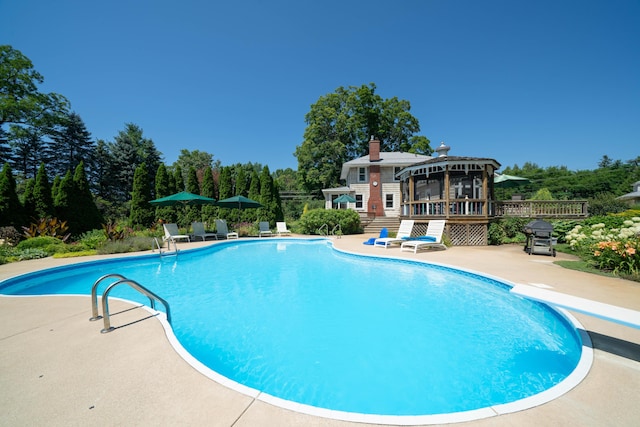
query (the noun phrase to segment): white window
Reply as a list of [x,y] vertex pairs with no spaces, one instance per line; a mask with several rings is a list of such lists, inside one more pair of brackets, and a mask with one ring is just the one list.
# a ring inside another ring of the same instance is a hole
[[391,209],[394,208],[394,197],[393,193],[387,193],[389,194],[385,194],[385,208]]
[[358,170],[358,182],[366,182],[366,168],[364,167],[359,167]]
[[363,207],[363,195],[361,194],[356,194],[355,197],[356,201],[355,205],[356,209],[362,209]]

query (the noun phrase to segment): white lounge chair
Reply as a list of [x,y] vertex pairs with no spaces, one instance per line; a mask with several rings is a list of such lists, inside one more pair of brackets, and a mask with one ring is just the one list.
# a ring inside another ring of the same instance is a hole
[[277,234],[280,236],[285,235],[289,235],[291,234],[290,230],[287,229],[286,222],[278,222],[276,223],[277,229]]
[[265,221],[259,223],[259,237],[264,237],[262,236],[271,237],[272,233],[269,227],[269,222]]
[[193,235],[194,239],[197,238],[202,238],[203,241],[205,241],[207,237],[212,237],[218,240],[218,237],[216,233],[209,233],[205,231],[204,223],[200,222],[193,222],[192,225]]
[[216,233],[218,237],[223,237],[229,239],[236,239],[239,237],[237,232],[229,232],[227,225],[226,220],[222,219],[217,219],[215,220],[216,224]]
[[421,249],[435,248],[442,249],[448,249],[442,242],[442,238],[445,226],[446,220],[430,220],[424,238],[417,238],[404,241],[401,245],[401,251],[411,251],[415,253]]
[[190,243],[190,235],[184,235],[180,234],[177,224],[173,223],[164,223],[163,226],[165,235],[163,238],[163,242],[169,240],[175,243],[176,240],[182,240],[186,239]]
[[412,228],[413,230],[414,220],[402,220],[401,224],[395,237],[377,238],[374,242],[374,246],[380,247],[387,248],[392,245],[396,244],[400,244],[404,241],[403,238],[407,238],[411,236]]

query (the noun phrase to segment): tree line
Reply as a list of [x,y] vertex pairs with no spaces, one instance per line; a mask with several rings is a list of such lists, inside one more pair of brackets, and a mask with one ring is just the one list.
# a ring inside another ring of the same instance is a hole
[[[339,187],[342,163],[367,154],[369,137],[380,139],[382,151],[402,151],[430,155],[433,151],[427,138],[420,134],[419,121],[410,112],[410,102],[395,97],[386,99],[377,94],[375,84],[337,88],[335,92],[320,97],[305,116],[306,126],[302,142],[295,150],[299,170],[285,169],[270,173],[268,166],[250,163],[224,166],[208,152],[182,150],[174,165],[165,165],[153,141],[135,123],[126,123],[111,141],[93,140],[80,115],[70,110],[71,103],[58,93],[42,93],[38,87],[44,80],[27,57],[9,45],[0,45],[0,164],[4,165],[0,183],[0,225],[21,224],[46,215],[56,215],[68,220],[75,235],[101,222],[124,221],[134,227],[147,227],[160,219],[185,225],[196,220],[212,221],[217,216],[236,222],[261,220],[298,219],[305,205],[321,208],[322,188]],[[569,171],[565,166],[544,168],[531,163],[505,168],[504,173],[528,177],[532,182],[516,189],[499,190],[498,196],[505,198],[516,192],[530,195],[545,187],[557,199],[588,199],[600,194],[620,195],[631,191],[631,184],[640,179],[639,158],[625,162],[603,157],[596,171]],[[266,207],[256,211],[243,212],[207,206],[200,208],[152,208],[148,201],[184,190],[218,199],[240,194],[259,201]],[[79,202],[90,205],[82,215],[86,220],[65,218],[80,212]],[[282,190],[301,197],[283,202],[279,197]]]
[[[79,114],[70,110],[70,102],[61,94],[40,92],[37,86],[45,80],[34,68],[30,60],[19,51],[3,44],[0,48],[0,164],[4,165],[0,187],[0,225],[23,226],[36,219],[54,216],[67,220],[74,235],[100,226],[100,222],[125,221],[132,227],[150,227],[156,219],[182,222],[208,220],[218,216],[238,221],[261,219],[273,223],[283,217],[277,186],[267,166],[249,163],[223,167],[210,153],[183,150],[174,165],[166,166],[152,139],[145,137],[141,128],[133,123],[126,123],[124,129],[118,132],[113,141],[93,140]],[[260,201],[264,207],[252,212],[241,212],[213,207],[180,209],[151,207],[148,201],[184,190],[218,199],[240,194]],[[283,177],[291,176],[291,171],[280,171]],[[82,212],[86,203],[92,215]]]
[[625,161],[619,160],[612,160],[605,154],[598,164],[598,168],[594,170],[587,170],[571,171],[565,166],[552,166],[544,168],[530,162],[525,162],[521,167],[517,165],[504,168],[503,173],[528,178],[531,182],[514,188],[500,190],[497,195],[501,198],[510,198],[512,194],[519,193],[529,197],[539,190],[547,189],[554,199],[561,200],[589,200],[597,198],[604,194],[615,197],[632,192],[634,182],[640,181],[640,156]]

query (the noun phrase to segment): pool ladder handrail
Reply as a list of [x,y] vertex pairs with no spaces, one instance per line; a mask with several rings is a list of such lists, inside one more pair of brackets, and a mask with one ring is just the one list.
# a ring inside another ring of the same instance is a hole
[[329,232],[328,229],[328,224],[324,223],[321,227],[319,227],[317,231],[319,235],[323,236],[327,236]]
[[[168,302],[140,284],[117,273],[111,273],[101,277],[93,284],[91,292],[92,316],[89,320],[94,321],[103,318],[104,322],[104,327],[100,333],[106,333],[116,329],[110,325],[110,318],[108,302],[108,297],[111,290],[117,286],[122,284],[126,284],[149,298],[150,302],[151,308],[155,310],[155,300],[160,302],[165,306],[167,320],[171,325],[171,319],[170,308]],[[97,287],[99,283],[108,278],[116,278],[120,279],[109,285],[102,294],[102,302],[103,316],[99,316],[97,302]]]
[[[178,254],[178,250],[176,241],[172,239],[167,239],[167,251],[163,254],[165,255],[176,255]],[[155,251],[156,246],[158,250],[161,257],[163,255],[162,245],[160,245],[160,244],[157,237],[154,237],[152,244],[152,252]],[[171,242],[173,242],[174,246],[174,250],[175,251],[171,252]]]
[[339,238],[342,234],[341,226],[339,223],[335,225],[331,231],[331,235],[336,236],[336,231],[338,231],[340,232],[338,236]]

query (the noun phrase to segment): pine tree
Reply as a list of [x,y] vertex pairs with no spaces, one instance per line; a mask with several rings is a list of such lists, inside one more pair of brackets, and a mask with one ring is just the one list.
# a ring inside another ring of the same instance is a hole
[[175,167],[174,175],[173,173],[175,184],[175,188],[176,192],[180,192],[185,191],[185,183],[182,169],[179,165]]
[[104,220],[94,201],[84,169],[84,163],[81,161],[75,168],[73,179],[74,187],[74,208],[72,217],[75,229],[70,226],[70,232],[76,235],[95,229],[99,229]]
[[187,191],[191,193],[200,195],[200,191],[196,168],[192,167],[189,170],[187,180],[187,184],[186,191]]
[[[261,201],[260,190],[260,178],[257,171],[253,168],[250,178],[248,194],[248,198],[257,201]],[[267,220],[261,216],[262,212],[262,208],[260,208],[256,211],[251,213],[252,216],[251,219],[255,220],[256,216],[260,220]],[[271,227],[275,226],[275,223],[270,223]]]
[[149,202],[151,199],[151,194],[150,187],[146,165],[143,163],[136,168],[134,175],[130,214],[130,222],[132,227],[143,228],[148,228],[153,224],[154,216],[154,212],[153,208]]
[[260,200],[260,178],[257,171],[254,170],[252,173],[251,178],[249,190],[248,197],[249,198],[256,201]]
[[[173,176],[168,173],[165,165],[161,163],[156,173],[155,182],[155,198],[159,198],[166,197],[174,193],[170,188],[170,183],[173,179]],[[156,218],[171,223],[176,222],[177,218],[175,208],[166,206],[157,206],[155,214]]]
[[44,163],[41,163],[37,175],[33,193],[35,202],[35,213],[38,218],[51,218],[54,214],[52,195],[52,191],[46,172]]
[[54,178],[53,182],[51,187],[52,199],[54,202],[54,208],[55,206],[55,202],[60,186],[62,179],[58,174]]
[[[195,221],[199,222],[202,220],[201,215],[201,207],[198,205],[191,205],[185,207],[184,212],[183,224],[189,224]],[[200,191],[196,169],[194,167],[190,167],[188,172],[187,181],[187,186],[186,191],[195,194],[200,195]]]
[[[232,183],[231,172],[230,167],[222,167],[220,171],[219,180],[219,200],[223,200],[233,196]],[[228,220],[235,218],[232,213],[232,209],[219,209],[218,213],[222,217]]]
[[70,171],[67,171],[64,178],[60,181],[54,201],[55,216],[62,221],[67,221],[67,225],[69,226],[69,232],[73,234],[75,230],[73,229],[76,225],[74,220],[75,218],[74,212],[76,196],[74,187],[73,178]]
[[264,166],[260,175],[260,203],[264,206],[260,210],[260,217],[262,221],[267,221],[271,224],[275,223],[276,217],[276,211],[274,195],[274,189],[273,180],[270,174],[268,166]]
[[[212,169],[208,166],[204,171],[203,179],[202,184],[202,195],[206,197],[215,198],[215,183],[213,177]],[[217,216],[218,208],[212,205],[204,205],[202,208],[202,217],[205,222],[209,224],[213,224]]]
[[232,181],[231,175],[231,171],[229,167],[222,167],[220,174],[219,181],[219,199],[222,200],[233,196]]
[[36,205],[34,196],[35,178],[30,178],[25,181],[25,187],[23,196],[24,216],[25,220],[25,224],[32,218],[36,218],[35,207]]
[[65,117],[62,124],[52,137],[53,141],[51,145],[56,155],[52,160],[53,171],[57,174],[61,174],[68,170],[74,170],[83,159],[91,159],[96,144],[91,139],[91,135],[78,113],[72,112]]
[[235,195],[241,195],[246,197],[248,194],[248,186],[247,177],[245,171],[240,165],[237,169],[235,184]]
[[23,207],[20,202],[16,190],[16,183],[10,165],[6,162],[0,175],[0,226],[12,226],[18,229],[24,223],[23,212]]
[[[128,122],[125,126],[125,130],[120,132],[115,138],[115,142],[110,146],[111,150],[114,171],[117,185],[114,189],[115,200],[125,201],[128,200],[135,176],[135,171],[139,165],[145,163],[147,170],[156,171],[159,166],[161,154],[156,148],[152,140],[143,137],[143,130],[138,126]],[[153,188],[153,180],[155,175],[150,176],[147,171],[147,179],[149,179],[148,188]]]

